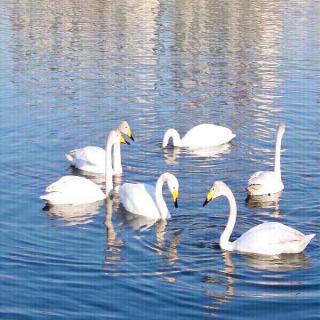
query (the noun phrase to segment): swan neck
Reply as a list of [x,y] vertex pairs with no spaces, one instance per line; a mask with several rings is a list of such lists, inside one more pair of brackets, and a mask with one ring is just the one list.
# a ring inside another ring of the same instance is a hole
[[278,130],[276,142],[275,155],[274,170],[276,174],[280,177],[281,177],[281,167],[280,163],[281,151],[281,145],[283,134],[283,132],[279,131]]
[[236,221],[237,214],[237,210],[236,201],[233,194],[231,190],[226,185],[225,189],[224,194],[228,200],[230,208],[229,209],[229,215],[228,219],[227,224],[220,238],[220,247],[225,250],[232,251],[233,249],[233,245],[231,241],[230,243],[230,237],[233,231]]
[[166,147],[167,146],[170,139],[171,138],[172,138],[174,146],[179,147],[181,146],[181,139],[179,133],[174,129],[168,129],[165,134],[163,140],[162,147]]
[[113,183],[112,176],[113,172],[112,167],[112,144],[109,138],[108,137],[106,144],[105,154],[106,158],[105,161],[105,182],[106,196],[110,196],[109,195],[113,188]]
[[121,151],[120,142],[116,142],[113,147],[113,170],[114,174],[122,174],[122,170],[121,155]]
[[167,206],[163,197],[163,185],[165,181],[164,180],[163,175],[161,175],[158,179],[157,181],[155,190],[156,204],[158,208],[161,219],[166,219],[168,216],[168,210]]

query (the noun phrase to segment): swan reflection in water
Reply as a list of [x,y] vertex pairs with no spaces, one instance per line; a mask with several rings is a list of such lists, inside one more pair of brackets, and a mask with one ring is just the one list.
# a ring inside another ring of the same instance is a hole
[[217,158],[223,154],[228,154],[231,150],[231,143],[227,143],[219,146],[213,147],[194,149],[183,148],[171,147],[167,147],[163,149],[163,153],[165,158],[165,162],[168,164],[172,164],[176,163],[176,159],[179,158],[180,154],[189,154],[195,156],[206,158]]
[[167,245],[166,244],[166,240],[165,238],[168,221],[163,219],[157,220],[140,215],[129,213],[120,203],[117,210],[118,217],[121,219],[123,225],[127,225],[132,229],[136,231],[144,232],[149,230],[153,225],[155,228],[155,243],[151,247],[158,255],[165,256],[170,263],[170,264],[174,264],[178,258],[178,254],[177,247],[180,242],[180,235],[183,230],[178,230],[172,233]]
[[[168,222],[167,220],[156,220],[130,213],[121,205],[119,196],[115,195],[111,200],[108,196],[106,200],[106,215],[105,219],[106,233],[106,247],[105,268],[106,273],[115,275],[115,264],[124,263],[130,263],[130,261],[123,261],[124,257],[121,256],[121,252],[126,243],[118,237],[116,228],[124,229],[122,227],[127,227],[140,234],[145,234],[149,236],[154,227],[155,236],[151,243],[145,242],[148,248],[157,255],[165,258],[171,267],[174,266],[178,258],[178,251],[177,249],[180,242],[180,238],[181,230],[176,230],[166,241],[166,230]],[[174,282],[175,280],[170,271],[170,277],[164,272],[154,271],[156,275],[160,276],[162,280],[169,282]],[[112,217],[116,213],[117,226],[114,226]]]
[[270,209],[274,208],[274,216],[280,216],[281,214],[279,203],[281,199],[282,191],[279,192],[271,195],[251,196],[248,195],[246,199],[246,203],[247,207],[252,208]]
[[54,205],[46,204],[43,211],[47,212],[48,216],[52,218],[57,219],[64,220],[66,226],[71,226],[90,223],[95,215],[98,213],[100,208],[102,204],[102,201],[92,203],[79,205]]
[[[212,303],[205,305],[206,312],[216,317],[220,308],[225,304],[230,302],[233,296],[235,296],[236,292],[235,286],[237,277],[235,277],[236,268],[232,260],[232,255],[239,255],[241,260],[246,264],[243,266],[245,269],[250,268],[259,271],[273,272],[274,276],[268,274],[268,277],[264,277],[264,281],[259,283],[255,281],[253,284],[256,288],[248,288],[245,292],[241,292],[246,296],[251,296],[255,297],[258,295],[268,297],[293,297],[299,294],[299,288],[290,286],[296,285],[297,281],[288,280],[285,273],[306,269],[311,267],[309,260],[303,253],[295,254],[283,254],[279,256],[268,256],[252,254],[240,254],[223,251],[221,252],[224,262],[224,267],[221,273],[225,278],[224,285],[225,289],[221,294],[221,290],[214,291],[212,290],[206,290],[204,294],[212,299]],[[204,282],[211,284],[214,286],[222,282],[219,278],[219,273],[217,278],[210,276],[206,276]],[[287,292],[280,291],[278,286],[282,286],[285,285],[289,288]],[[257,285],[261,285],[261,292],[257,292]],[[270,288],[272,285],[272,292],[270,292]],[[298,284],[304,285],[302,282]],[[238,269],[240,270],[240,265]],[[266,286],[264,291],[264,286]]]
[[105,258],[106,265],[107,264],[119,263],[121,260],[121,250],[124,245],[124,241],[122,239],[118,238],[117,239],[117,234],[116,230],[113,225],[112,219],[113,211],[113,201],[111,198],[107,197],[105,201],[106,211],[105,219],[106,235],[106,248],[105,250],[107,254]]
[[[213,316],[217,316],[218,311],[221,307],[221,306],[226,304],[230,302],[235,293],[234,283],[235,283],[234,275],[235,271],[235,267],[232,260],[232,253],[227,251],[222,251],[221,254],[224,261],[224,267],[222,273],[225,277],[225,284],[222,285],[226,288],[221,294],[221,290],[214,291],[209,289],[205,291],[205,295],[212,299],[212,303],[204,306],[207,313]],[[216,286],[220,281],[221,283],[220,279],[215,279],[215,277],[210,276],[206,276],[204,282]]]
[[285,272],[304,269],[310,267],[310,263],[307,257],[302,253],[297,254],[284,254],[277,256],[271,256],[251,255],[247,255],[243,254],[244,260],[248,267],[258,270],[262,270],[274,272]]

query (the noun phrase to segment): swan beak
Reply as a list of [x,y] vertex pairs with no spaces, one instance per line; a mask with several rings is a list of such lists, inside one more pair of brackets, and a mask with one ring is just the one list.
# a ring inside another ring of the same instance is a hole
[[174,203],[175,208],[178,208],[178,191],[173,191],[172,195]]
[[130,143],[126,140],[124,138],[121,134],[120,137],[120,143],[122,144],[126,144],[130,145]]
[[211,189],[208,193],[206,198],[203,204],[203,207],[207,205],[213,198],[213,192]]
[[127,131],[126,135],[133,141],[134,141],[134,138],[132,132],[130,128],[128,128]]

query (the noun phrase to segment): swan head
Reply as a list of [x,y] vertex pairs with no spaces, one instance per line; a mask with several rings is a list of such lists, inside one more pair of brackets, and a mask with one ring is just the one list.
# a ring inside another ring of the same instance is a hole
[[215,181],[209,190],[205,200],[203,204],[203,206],[207,205],[210,201],[223,195],[224,195],[224,190],[226,189],[226,185],[224,182],[220,181]]
[[165,132],[162,143],[162,148],[166,148],[168,144],[170,139],[172,138],[173,142],[173,146],[180,146],[181,141],[179,133],[178,134],[177,130],[170,128],[172,129],[169,129]]
[[162,176],[163,181],[167,183],[169,190],[171,193],[175,208],[178,208],[178,202],[179,188],[179,184],[178,180],[173,174],[169,173],[164,173]]
[[130,127],[127,121],[122,121],[119,125],[117,129],[118,129],[119,132],[126,135],[133,141],[134,141],[134,138]]
[[131,144],[127,141],[126,141],[119,131],[115,130],[111,130],[107,137],[107,142],[110,142],[111,144],[118,143],[127,144]]
[[283,135],[285,131],[286,127],[284,123],[280,123],[278,128],[278,132]]

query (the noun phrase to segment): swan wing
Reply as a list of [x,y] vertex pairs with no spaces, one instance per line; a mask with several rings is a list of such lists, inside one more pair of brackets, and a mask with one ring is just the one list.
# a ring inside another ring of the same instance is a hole
[[50,202],[54,204],[73,204],[88,203],[104,199],[105,196],[101,189],[94,183],[90,180],[82,177],[74,176],[64,176],[46,188],[46,194],[40,197],[42,199]]
[[249,194],[256,195],[261,195],[270,193],[271,194],[276,193],[282,190],[283,186],[281,178],[273,171],[260,171],[258,172],[257,172],[251,176],[248,182],[248,186],[247,191],[248,189]]
[[220,126],[212,124],[203,124],[196,126],[189,130],[182,139],[182,145],[189,147],[202,147],[215,146],[226,143],[233,139],[235,136],[230,129]]
[[147,217],[159,219],[160,214],[156,204],[155,193],[155,189],[152,185],[138,183],[136,184],[130,183],[126,183],[119,187],[119,193],[121,201],[125,209],[130,212],[136,214],[142,215]]
[[89,146],[82,148],[73,150],[66,154],[67,159],[73,164],[77,167],[77,164],[98,165],[103,165],[105,161],[105,150],[102,148],[94,146]]
[[48,192],[62,192],[67,191],[75,187],[80,183],[81,184],[83,180],[87,180],[86,179],[81,177],[75,176],[64,176],[62,177],[53,183],[48,186],[45,191]]
[[262,254],[273,255],[284,253],[296,253],[301,252],[310,241],[309,236],[306,236],[299,231],[278,222],[265,222],[249,230],[234,242],[236,250],[245,252]]
[[272,182],[276,179],[277,179],[277,175],[272,171],[261,171],[257,172],[251,176],[248,182],[248,185],[256,184],[259,185]]

